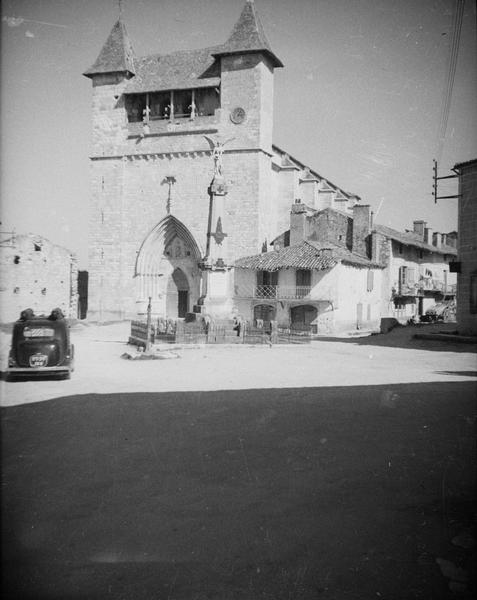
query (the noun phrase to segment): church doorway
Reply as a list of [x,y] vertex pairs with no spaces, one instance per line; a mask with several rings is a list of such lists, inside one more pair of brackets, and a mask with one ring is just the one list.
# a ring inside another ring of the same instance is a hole
[[183,319],[188,311],[189,313],[189,285],[187,277],[180,268],[176,268],[173,272],[170,278],[167,293],[167,315],[172,316],[176,316]]
[[202,254],[194,238],[182,222],[171,215],[167,215],[146,237],[139,251],[135,269],[136,289],[136,304],[138,314],[144,314],[150,297],[154,315],[169,318],[184,318],[187,313],[192,311],[192,307],[197,303],[201,293],[201,275],[199,264]]

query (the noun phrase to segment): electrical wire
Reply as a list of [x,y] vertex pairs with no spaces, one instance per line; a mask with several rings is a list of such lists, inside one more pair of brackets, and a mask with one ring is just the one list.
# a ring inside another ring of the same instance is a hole
[[456,7],[454,15],[452,30],[453,30],[451,48],[449,57],[447,77],[443,98],[442,109],[439,128],[438,139],[437,161],[440,162],[442,155],[447,128],[448,120],[452,98],[452,94],[454,85],[457,62],[459,51],[461,33],[463,16],[465,4],[465,0],[456,0]]

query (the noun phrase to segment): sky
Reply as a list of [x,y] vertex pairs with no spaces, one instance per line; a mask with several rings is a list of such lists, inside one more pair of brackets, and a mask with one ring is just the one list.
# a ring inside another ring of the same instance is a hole
[[[412,227],[413,220],[425,219],[435,231],[450,231],[457,228],[457,199],[433,201],[433,157],[438,159],[439,175],[449,175],[454,164],[477,158],[477,59],[475,0],[466,0],[451,103],[445,140],[439,145],[440,123],[448,80],[455,0],[254,0],[272,49],[286,67],[275,70],[274,143],[344,190],[359,195],[363,203],[371,205],[377,222],[402,230]],[[91,81],[81,74],[93,64],[119,15],[119,0],[3,0],[1,28],[1,145],[0,150],[1,232],[37,233],[77,254],[80,268],[87,269],[87,240],[89,193],[89,160],[91,136]],[[123,18],[137,56],[222,44],[228,37],[243,8],[244,0],[122,0]],[[439,195],[457,194],[457,179],[440,182]]]

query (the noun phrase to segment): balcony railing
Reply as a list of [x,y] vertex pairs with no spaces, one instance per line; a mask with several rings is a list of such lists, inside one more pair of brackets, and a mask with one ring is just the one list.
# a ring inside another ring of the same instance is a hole
[[426,279],[415,283],[400,283],[399,288],[399,294],[412,296],[422,295],[426,292],[439,292],[448,295],[456,294],[456,284],[449,284],[443,281],[434,279]]
[[175,117],[172,121],[169,119],[151,119],[146,123],[141,121],[135,122],[128,122],[128,132],[129,136],[157,135],[180,131],[192,132],[195,130],[200,130],[216,128],[219,118],[215,115],[196,116],[193,120],[180,115]]
[[267,285],[247,286],[243,285],[235,287],[235,296],[241,298],[270,299],[278,300],[293,299],[299,299],[308,298],[312,288],[311,286],[285,286]]

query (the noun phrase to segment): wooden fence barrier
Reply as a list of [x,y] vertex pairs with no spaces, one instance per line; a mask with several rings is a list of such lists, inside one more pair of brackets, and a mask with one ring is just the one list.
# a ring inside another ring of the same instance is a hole
[[[212,322],[207,322],[203,320],[193,322],[177,321],[160,319],[156,324],[152,323],[150,327],[150,343],[203,344],[302,344],[309,343],[312,338],[311,327],[287,327],[277,326],[277,322],[265,323],[260,328],[253,322],[242,322],[239,330],[235,329],[232,320]],[[129,343],[146,347],[147,337],[147,323],[140,321],[132,321]]]

